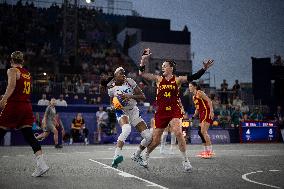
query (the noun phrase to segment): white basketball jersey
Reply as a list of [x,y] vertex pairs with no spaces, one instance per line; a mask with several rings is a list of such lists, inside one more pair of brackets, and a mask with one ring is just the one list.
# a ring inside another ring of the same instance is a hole
[[[137,85],[137,84],[133,79],[129,78],[127,78],[125,82],[120,86],[116,86],[114,81],[111,81],[108,86],[111,87],[108,90],[108,95],[111,97],[118,96],[120,94],[128,94],[132,95],[134,94],[134,90]],[[124,108],[127,109],[133,108],[133,107],[137,105],[137,104],[136,100],[132,99],[130,99],[127,104]]]

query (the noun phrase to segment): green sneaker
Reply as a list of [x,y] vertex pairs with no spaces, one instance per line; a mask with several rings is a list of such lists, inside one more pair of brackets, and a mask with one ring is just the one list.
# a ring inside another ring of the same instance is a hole
[[122,155],[118,155],[113,159],[112,163],[112,167],[115,168],[117,168],[119,163],[121,163],[123,160],[123,156]]

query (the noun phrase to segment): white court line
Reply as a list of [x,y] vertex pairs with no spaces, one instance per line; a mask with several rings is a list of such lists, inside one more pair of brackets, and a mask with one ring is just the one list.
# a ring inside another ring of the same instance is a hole
[[[113,160],[113,157],[109,157],[111,158],[97,158],[95,159],[102,160]],[[168,157],[166,157],[149,157],[152,159],[164,159]]]
[[87,154],[92,152],[82,152],[76,151],[78,152],[74,152],[74,153],[83,154]]
[[262,154],[256,155],[258,154],[254,155],[244,155],[242,156],[253,157],[263,157],[272,156],[270,155],[266,155]]
[[[257,173],[261,173],[264,171],[257,171],[248,173],[242,175],[242,179],[243,179],[249,182],[265,186],[278,189],[281,189],[281,187],[271,185],[267,184],[254,181],[247,178],[247,176],[253,174]],[[275,172],[276,171],[280,171],[278,170],[271,170],[269,171]]]
[[168,188],[157,184],[152,182],[136,176],[125,172],[118,169],[116,169],[100,162],[96,161],[92,159],[88,159],[91,161],[99,164],[104,166],[104,168],[106,168],[114,170],[120,173],[117,173],[122,176],[131,178],[135,178],[139,180],[143,181],[149,184],[149,185],[146,186],[151,186],[152,188],[152,186],[164,189],[168,189]]

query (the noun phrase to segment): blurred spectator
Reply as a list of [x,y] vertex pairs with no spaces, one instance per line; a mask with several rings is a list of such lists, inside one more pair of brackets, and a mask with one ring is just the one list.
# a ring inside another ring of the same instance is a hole
[[39,100],[38,103],[39,106],[48,106],[49,104],[49,100],[46,99],[46,94],[42,94],[42,99]]
[[283,142],[284,140],[284,113],[281,106],[277,106],[277,109],[275,113],[274,112],[274,117],[276,125],[280,128]]
[[217,98],[219,97],[215,95],[212,101],[213,109],[214,109],[214,113],[217,117],[220,113],[221,109],[221,103],[219,98]]
[[89,131],[88,130],[85,126],[85,122],[83,118],[81,113],[78,113],[74,119],[73,120],[71,126],[71,133],[70,144],[72,144],[74,139],[74,141],[79,141],[80,134],[84,136],[84,143],[87,144],[88,144],[88,135]]
[[102,98],[99,96],[98,95],[96,102],[96,104],[100,105],[101,103],[102,105]]
[[242,113],[242,117],[241,120],[242,122],[249,121],[250,120],[248,114],[246,113]]
[[243,114],[245,113],[248,114],[249,112],[249,106],[245,103],[247,102],[242,102],[241,108],[240,109]]
[[228,105],[222,105],[222,109],[221,109],[219,117],[218,115],[219,122],[220,120],[220,125],[223,127],[225,127],[229,125],[230,125],[231,119],[231,114],[229,110]]
[[263,115],[259,107],[256,107],[254,111],[251,113],[250,118],[251,120],[258,121],[262,121],[263,119]]
[[79,83],[76,88],[77,89],[77,93],[80,94],[84,94],[85,92],[85,87],[82,79],[81,81],[80,79]]
[[59,99],[56,100],[56,106],[63,106],[67,107],[67,103],[64,99],[64,95],[62,94],[61,93]]
[[240,112],[240,107],[238,106],[237,105],[233,111],[232,110],[231,117],[231,121],[232,119],[231,126],[234,127],[239,127],[240,123],[240,121],[242,118],[243,117],[241,111]]
[[108,116],[107,112],[104,111],[103,106],[100,106],[99,109],[100,110],[96,112],[97,128],[97,134],[98,134],[97,138],[97,142],[100,143],[101,141],[101,132],[107,129],[108,120]]
[[152,105],[150,105],[147,110],[148,115],[149,114],[153,114],[154,113],[154,109]]
[[222,105],[223,104],[228,104],[228,83],[227,85],[226,80],[223,80],[223,83],[221,85],[221,91],[220,96]]
[[241,107],[243,102],[239,97],[238,94],[233,101],[233,106],[235,107],[239,107],[237,106]]
[[238,80],[235,80],[235,84],[234,84],[232,89],[234,93],[236,96],[239,95],[240,95],[240,85]]
[[86,104],[85,100],[81,98],[80,99],[78,95],[74,95],[74,97],[72,103],[73,104]]

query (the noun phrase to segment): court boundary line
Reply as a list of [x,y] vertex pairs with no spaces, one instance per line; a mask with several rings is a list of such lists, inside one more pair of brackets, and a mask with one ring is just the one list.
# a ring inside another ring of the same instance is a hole
[[[278,189],[281,189],[281,187],[276,186],[263,183],[258,182],[247,178],[248,175],[259,173],[263,173],[263,171],[253,171],[255,172],[246,173],[242,175],[242,179],[243,179],[248,182],[254,183],[256,184],[265,186]],[[281,170],[279,170],[268,170],[271,172],[277,172]]]
[[90,161],[104,166],[104,168],[106,168],[114,170],[120,173],[117,173],[121,176],[127,177],[130,178],[134,178],[147,183],[149,184],[145,186],[152,187],[158,187],[164,189],[168,189],[168,188],[152,182],[137,176],[131,174],[120,170],[112,167],[110,166],[95,160],[91,159],[88,160]]

